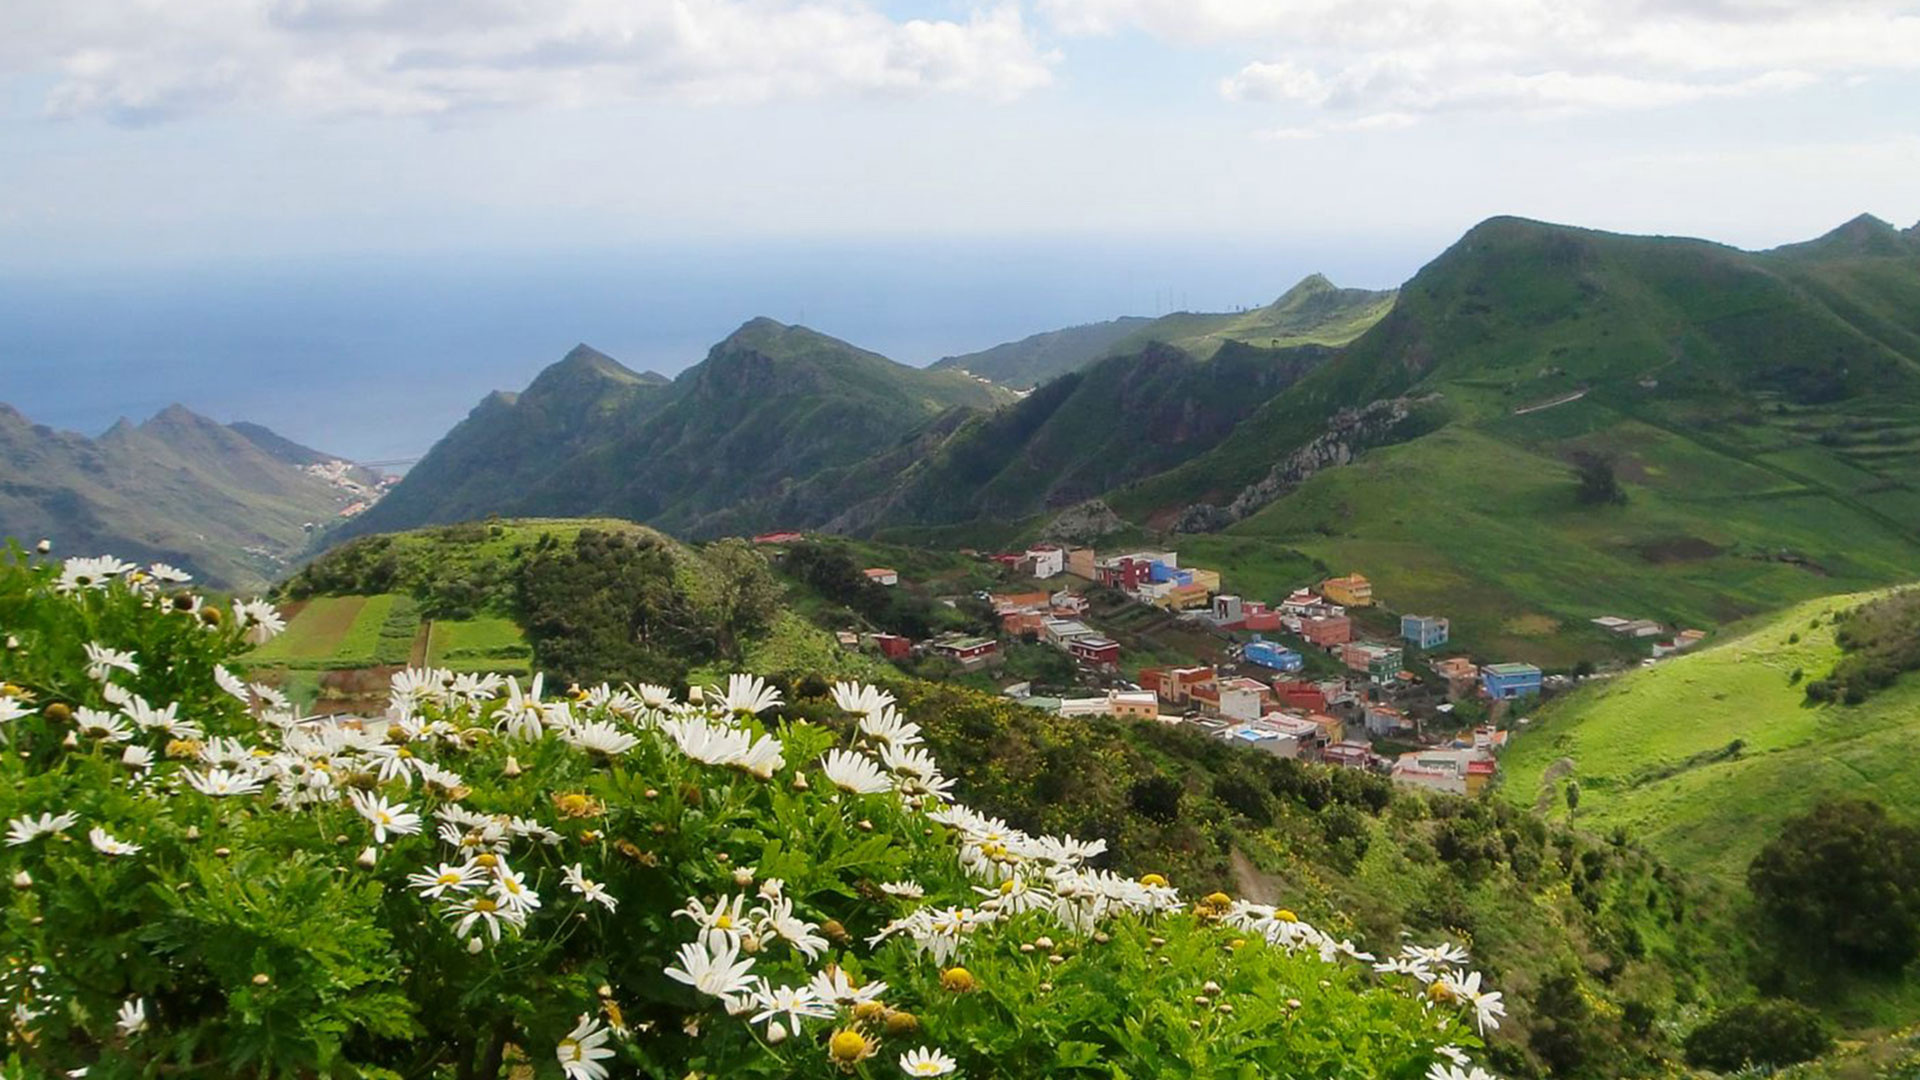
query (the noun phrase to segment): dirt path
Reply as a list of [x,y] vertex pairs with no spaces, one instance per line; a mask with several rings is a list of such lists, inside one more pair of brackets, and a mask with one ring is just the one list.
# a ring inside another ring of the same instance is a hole
[[1230,852],[1230,866],[1236,889],[1241,898],[1255,903],[1274,904],[1279,902],[1278,878],[1259,871],[1242,851],[1236,847]]
[[409,666],[418,669],[426,667],[429,650],[432,619],[422,619],[416,634],[409,657]]
[[1589,391],[1582,389],[1536,404],[1513,409],[1513,415],[1524,415],[1548,409],[1582,399]]
[[1534,807],[1534,813],[1541,815],[1548,814],[1553,802],[1556,781],[1574,771],[1576,762],[1570,757],[1564,757],[1555,761],[1543,771],[1539,790]]

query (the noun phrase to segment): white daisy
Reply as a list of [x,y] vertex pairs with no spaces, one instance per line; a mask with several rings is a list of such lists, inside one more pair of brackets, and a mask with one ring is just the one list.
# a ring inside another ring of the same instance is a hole
[[593,721],[572,725],[562,730],[561,737],[572,746],[593,753],[614,757],[624,754],[638,744],[638,739],[609,721]]
[[106,742],[120,743],[129,741],[133,733],[127,724],[119,715],[83,706],[74,710],[74,721],[81,736]]
[[740,674],[730,675],[721,704],[726,711],[738,714],[756,714],[779,706],[783,701],[779,691],[768,684],[759,676]]
[[505,912],[511,912],[524,917],[542,905],[537,893],[525,884],[524,875],[508,868],[503,861],[495,869],[491,894]]
[[262,600],[236,601],[233,606],[235,624],[245,631],[246,640],[255,645],[263,644],[285,630],[287,624],[272,604]]
[[419,814],[408,811],[405,803],[390,803],[382,796],[353,789],[349,791],[349,799],[356,812],[373,824],[375,842],[385,844],[388,835],[409,835],[418,833],[422,825]]
[[709,996],[726,997],[743,993],[753,985],[749,973],[754,963],[753,958],[740,959],[737,940],[718,935],[703,935],[700,941],[684,944],[678,951],[679,966],[666,968],[664,974]]
[[557,1044],[556,1056],[567,1080],[604,1080],[609,1074],[608,1068],[599,1062],[614,1055],[615,1051],[606,1046],[610,1036],[609,1030],[590,1014],[582,1013],[571,1032]]
[[120,856],[136,854],[143,849],[141,845],[121,841],[113,837],[100,827],[96,826],[89,831],[89,841],[96,850],[108,856]]
[[563,876],[566,883],[572,890],[590,902],[599,903],[611,912],[617,909],[618,901],[606,891],[604,886],[585,877],[582,864],[577,863],[565,868]]
[[945,1076],[954,1072],[958,1063],[951,1057],[938,1050],[922,1046],[908,1052],[899,1059],[900,1067],[906,1075],[920,1077],[934,1077]]
[[64,561],[61,575],[55,584],[55,590],[63,594],[70,594],[77,591],[105,589],[118,576],[134,569],[134,565],[110,556],[90,558],[69,558]]
[[186,770],[184,775],[188,783],[196,790],[211,797],[229,797],[255,794],[263,789],[265,782],[261,777],[220,768],[212,768],[203,773]]
[[38,819],[28,816],[14,818],[7,823],[6,846],[21,846],[41,836],[61,833],[78,822],[79,815],[72,812],[64,812],[57,815],[43,812]]
[[138,674],[140,669],[133,652],[116,650],[90,642],[84,645],[87,661],[86,671],[88,676],[98,682],[106,682],[114,669],[130,674]]
[[849,714],[865,717],[893,704],[895,699],[891,693],[869,685],[853,682],[835,682],[831,688],[831,695],[837,706]]
[[118,1010],[116,1026],[123,1037],[131,1037],[146,1030],[148,1025],[144,1000],[136,997],[123,1002]]
[[751,994],[751,1001],[760,1011],[749,1017],[749,1023],[755,1024],[768,1023],[786,1016],[785,1027],[794,1032],[801,1031],[802,1019],[832,1019],[836,1013],[834,1007],[821,1001],[811,988],[806,986],[793,987],[772,985],[764,978],[759,978]]
[[872,759],[857,753],[836,749],[829,752],[822,758],[821,765],[831,783],[845,791],[855,794],[877,794],[893,790],[892,782]]
[[425,898],[437,899],[449,892],[463,892],[481,883],[484,879],[484,873],[479,867],[471,863],[457,865],[443,862],[430,871],[417,872],[408,876],[408,885],[419,890]]

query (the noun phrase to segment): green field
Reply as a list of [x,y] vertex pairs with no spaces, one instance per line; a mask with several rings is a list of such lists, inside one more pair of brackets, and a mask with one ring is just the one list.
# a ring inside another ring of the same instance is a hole
[[427,665],[459,671],[484,671],[523,675],[530,671],[531,649],[517,624],[504,617],[484,616],[468,620],[436,620],[431,623],[427,655]]
[[1910,676],[1861,706],[1808,706],[1801,683],[1825,675],[1838,655],[1831,616],[1872,593],[1805,601],[1714,647],[1587,687],[1539,710],[1531,726],[1516,736],[1504,762],[1500,797],[1566,818],[1565,783],[1570,777],[1581,784],[1576,822],[1596,830],[1622,826],[1670,861],[1734,881],[1782,822],[1830,795],[1873,797],[1900,814],[1920,805],[1920,762],[1911,749],[1920,728],[1920,679]]
[[254,665],[315,669],[322,667],[333,657],[357,622],[361,611],[371,598],[362,596],[317,597],[305,603],[292,618],[283,633],[253,651],[249,658]]

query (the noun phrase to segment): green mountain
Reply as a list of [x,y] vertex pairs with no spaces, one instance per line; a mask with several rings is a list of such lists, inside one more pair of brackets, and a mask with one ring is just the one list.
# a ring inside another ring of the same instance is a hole
[[1323,346],[1267,348],[1227,341],[1206,361],[1175,347],[1154,342],[1053,379],[1014,404],[989,414],[971,414],[846,473],[798,486],[789,505],[793,519],[814,523],[826,509],[825,529],[857,534],[909,527],[962,525],[970,522],[1015,520],[1085,501],[1121,484],[1162,472],[1217,445],[1247,416],[1327,360],[1334,350]]
[[[1106,497],[1135,523],[1215,531],[1178,540],[1193,562],[1248,572],[1304,554],[1329,566],[1367,573],[1390,608],[1452,615],[1455,638],[1477,651],[1565,665],[1613,644],[1586,620],[1606,613],[1712,626],[1808,597],[1907,578],[1920,553],[1920,255],[1907,235],[1861,220],[1808,245],[1757,254],[1696,240],[1622,236],[1501,217],[1477,227],[1403,287],[1394,311],[1327,364],[1261,408],[1209,453]],[[1582,502],[1572,469],[1583,457],[1608,462],[1626,502]]]
[[956,372],[932,372],[909,367],[811,330],[762,318],[749,321],[671,383],[636,374],[583,345],[539,375],[523,394],[492,394],[426,456],[381,504],[341,530],[345,536],[423,524],[452,522],[496,514],[552,516],[615,515],[687,535],[712,535],[776,525],[769,509],[797,482],[866,461],[950,410],[984,409],[1010,400],[1012,394]]
[[942,358],[929,366],[934,370],[953,369],[984,378],[1001,385],[1017,389],[1029,389],[1071,371],[1075,371],[1109,353],[1116,345],[1156,320],[1141,316],[1126,316],[1107,321],[1040,333],[973,353]]
[[255,424],[224,426],[174,404],[138,426],[124,419],[96,439],[37,425],[12,408],[0,404],[0,459],[7,477],[0,484],[0,534],[31,543],[45,536],[67,555],[110,553],[177,564],[215,586],[254,589],[281,575],[307,545],[312,527],[332,520],[349,505],[372,497],[375,474],[287,440]]
[[1313,274],[1266,307],[1235,313],[1176,313],[1154,319],[1128,317],[1036,335],[976,353],[944,358],[931,366],[936,369],[953,368],[1014,388],[1027,389],[1115,354],[1137,353],[1152,343],[1172,345],[1204,361],[1230,341],[1274,350],[1297,345],[1343,346],[1384,316],[1393,306],[1394,292],[1338,288],[1320,274]]

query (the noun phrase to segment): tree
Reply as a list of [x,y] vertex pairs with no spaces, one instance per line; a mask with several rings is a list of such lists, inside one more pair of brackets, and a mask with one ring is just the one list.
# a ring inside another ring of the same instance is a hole
[[1615,471],[1615,461],[1612,455],[1581,450],[1574,455],[1574,466],[1578,482],[1577,500],[1584,505],[1623,505],[1627,500],[1625,492],[1620,487]]
[[1796,1003],[1777,999],[1745,1003],[1720,1012],[1689,1034],[1685,1041],[1685,1056],[1689,1065],[1732,1073],[1752,1066],[1778,1067],[1810,1060],[1828,1051],[1834,1041],[1818,1014]]
[[738,659],[740,639],[760,633],[770,626],[780,607],[781,591],[764,558],[748,541],[729,537],[708,545],[702,553],[714,573],[713,601],[718,631],[718,644],[723,655]]
[[1859,968],[1897,971],[1920,954],[1920,830],[1890,819],[1881,805],[1868,800],[1841,799],[1822,802],[1808,815],[1790,820],[1750,864],[1747,881],[1762,910],[1781,935],[1783,949],[1813,960]]
[[1578,809],[1580,798],[1580,787],[1577,780],[1570,780],[1565,790],[1565,800],[1570,814]]

